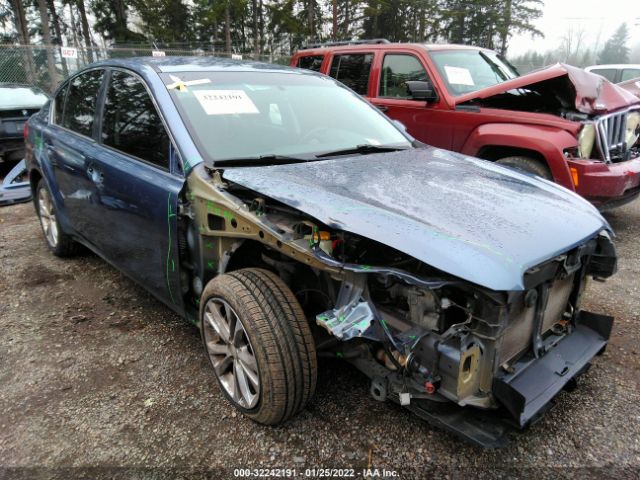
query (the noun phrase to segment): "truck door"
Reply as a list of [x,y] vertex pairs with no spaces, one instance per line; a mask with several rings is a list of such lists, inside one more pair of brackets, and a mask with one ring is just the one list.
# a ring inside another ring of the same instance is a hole
[[391,118],[402,122],[407,128],[408,133],[417,139],[432,146],[448,149],[452,149],[452,139],[453,127],[450,109],[441,97],[432,102],[426,102],[422,100],[413,100],[407,91],[405,82],[410,80],[427,81],[434,84],[420,58],[410,52],[381,52],[376,60],[375,76],[372,85],[372,97],[370,101]]

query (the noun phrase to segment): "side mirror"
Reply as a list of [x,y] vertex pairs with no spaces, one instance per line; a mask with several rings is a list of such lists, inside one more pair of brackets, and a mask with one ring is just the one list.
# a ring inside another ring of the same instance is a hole
[[413,100],[420,100],[428,102],[436,101],[437,97],[432,85],[429,81],[406,81],[407,92]]

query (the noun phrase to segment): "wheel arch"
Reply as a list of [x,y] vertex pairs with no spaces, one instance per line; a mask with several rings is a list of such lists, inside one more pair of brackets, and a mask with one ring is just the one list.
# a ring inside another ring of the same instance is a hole
[[37,169],[36,168],[32,168],[29,173],[29,180],[32,197],[35,198],[36,189],[39,182],[43,177],[42,173]]
[[570,189],[575,190],[570,171],[563,152],[567,148],[574,147],[577,143],[575,136],[565,130],[549,126],[496,123],[480,125],[469,136],[460,151],[465,154],[493,161],[510,156],[518,155],[531,157],[544,162],[550,170],[555,182]]

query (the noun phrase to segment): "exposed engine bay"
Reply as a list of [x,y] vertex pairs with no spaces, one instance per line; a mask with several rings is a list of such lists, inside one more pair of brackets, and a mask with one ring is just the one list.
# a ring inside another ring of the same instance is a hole
[[[218,265],[218,272],[207,271],[205,259],[200,271],[194,266],[195,285],[205,284],[209,276],[256,263],[277,273],[295,293],[312,325],[319,356],[346,359],[371,379],[370,394],[379,401],[393,400],[434,422],[428,405],[454,404],[509,412],[512,422],[521,428],[534,419],[542,405],[531,408],[531,402],[541,402],[540,395],[530,398],[509,382],[530,368],[550,351],[568,374],[573,357],[565,362],[553,350],[576,331],[584,332],[584,313],[580,309],[580,299],[589,277],[604,278],[614,273],[616,267],[615,250],[606,232],[526,272],[523,291],[495,291],[460,279],[374,240],[344,231],[304,215],[293,207],[232,184],[225,193],[246,209],[253,222],[261,227],[258,236],[261,241],[224,239],[219,255],[213,254],[210,265]],[[207,227],[226,236],[225,223],[235,224],[234,231],[251,230],[236,216],[215,207],[208,209]],[[487,445],[500,441],[485,432],[468,433],[469,428],[447,422],[443,425],[477,443]],[[612,318],[598,316],[599,331],[593,333],[595,354],[604,348],[612,324]],[[545,405],[567,382],[560,375],[544,393]],[[200,232],[202,255],[207,258],[205,245],[211,239]],[[199,296],[198,287],[186,295]]]

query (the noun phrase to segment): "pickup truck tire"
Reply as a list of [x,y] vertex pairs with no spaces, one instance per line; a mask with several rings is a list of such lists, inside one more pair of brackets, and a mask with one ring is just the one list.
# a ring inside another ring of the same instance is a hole
[[512,157],[507,157],[497,160],[496,163],[506,166],[529,173],[533,174],[548,180],[553,181],[553,177],[547,165],[540,160],[524,156],[510,156]]
[[303,310],[292,292],[278,276],[266,270],[254,268],[247,268],[218,276],[209,282],[203,292],[200,305],[201,334],[205,349],[221,389],[229,401],[246,416],[261,424],[274,425],[285,421],[303,409],[315,391],[317,376],[317,359],[314,341]]
[[41,178],[36,187],[34,202],[37,214],[48,246],[54,255],[61,257],[69,257],[75,255],[78,250],[78,244],[74,241],[72,237],[64,233],[60,225],[56,208],[51,198],[51,195],[44,181]]

